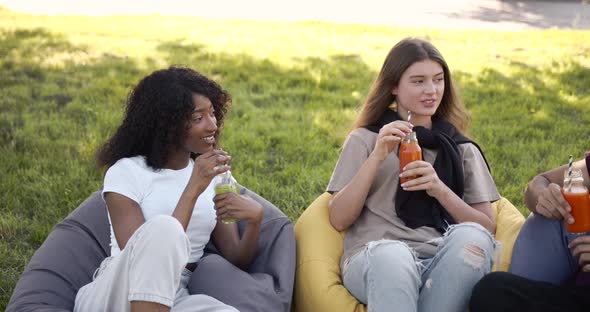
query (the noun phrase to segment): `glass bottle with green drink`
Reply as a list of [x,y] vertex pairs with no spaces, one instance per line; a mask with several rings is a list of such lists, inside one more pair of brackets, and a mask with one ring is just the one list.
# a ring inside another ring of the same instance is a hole
[[[215,194],[218,195],[223,194],[229,192],[239,193],[238,187],[230,171],[227,171],[219,175],[221,177],[221,181],[215,185]],[[227,224],[233,223],[238,220],[235,218],[226,218],[221,221]]]

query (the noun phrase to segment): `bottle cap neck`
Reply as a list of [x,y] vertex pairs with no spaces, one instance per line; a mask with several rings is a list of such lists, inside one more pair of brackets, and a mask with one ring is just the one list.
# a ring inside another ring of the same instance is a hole
[[579,169],[574,169],[570,170],[566,169],[564,172],[564,180],[567,179],[582,179],[583,181],[582,171]]
[[225,172],[220,174],[221,179],[223,183],[228,183],[231,177],[229,171],[227,171]]
[[573,185],[583,185],[584,180],[582,174],[581,170],[577,169],[573,170],[571,170],[571,172],[567,169],[564,173],[564,187],[570,187]]
[[406,135],[402,141],[407,143],[414,142],[418,143],[416,132],[412,131],[410,134]]

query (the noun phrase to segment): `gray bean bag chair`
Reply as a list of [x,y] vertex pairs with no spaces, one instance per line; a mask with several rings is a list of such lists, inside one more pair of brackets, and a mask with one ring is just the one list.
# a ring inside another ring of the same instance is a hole
[[[99,192],[95,192],[63,221],[57,225],[34,255],[18,282],[7,307],[7,311],[72,311],[77,290],[90,282],[94,272],[104,258],[110,255],[110,238],[106,207]],[[242,311],[290,311],[293,289],[296,256],[294,252],[296,248],[292,223],[278,208],[255,193],[243,188],[240,193],[247,194],[262,204],[264,208],[264,216],[256,257],[247,272],[239,270],[217,254],[213,245],[208,246],[206,254],[195,271],[188,290],[194,294],[207,294]],[[238,223],[241,233],[244,224]]]

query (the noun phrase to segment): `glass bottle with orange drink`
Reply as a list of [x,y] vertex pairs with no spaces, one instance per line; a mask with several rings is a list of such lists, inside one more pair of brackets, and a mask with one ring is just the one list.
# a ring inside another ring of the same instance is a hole
[[[418,143],[416,132],[412,132],[403,139],[400,145],[399,151],[400,167],[400,173],[403,169],[407,164],[416,160],[422,160],[422,151]],[[403,183],[412,179],[416,178],[418,176],[412,176],[410,177],[401,177],[399,182]]]
[[574,219],[574,223],[570,224],[565,222],[566,229],[571,233],[585,233],[590,232],[590,195],[588,189],[585,187],[581,170],[572,170],[571,171],[566,170],[564,174],[564,185],[561,192],[571,208],[571,214]]

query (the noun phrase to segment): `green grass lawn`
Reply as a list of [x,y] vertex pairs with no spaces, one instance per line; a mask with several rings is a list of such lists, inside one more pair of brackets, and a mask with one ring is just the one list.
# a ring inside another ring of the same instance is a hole
[[233,95],[234,104],[226,122],[222,146],[234,156],[233,173],[240,182],[277,205],[294,221],[313,200],[324,191],[351,123],[389,49],[404,36],[420,36],[430,39],[445,55],[464,100],[473,118],[470,134],[485,152],[500,192],[524,212],[523,192],[527,182],[537,173],[565,163],[570,153],[580,158],[590,145],[590,31],[563,31],[557,30],[512,32],[436,30],[307,22],[293,23],[209,20],[191,17],[143,16],[90,17],[68,16],[50,17],[16,14],[0,8],[0,310],[4,310],[17,280],[31,256],[56,224],[101,185],[102,175],[95,167],[93,160],[95,150],[114,130],[121,121],[126,95],[132,85],[151,71],[174,64],[186,64],[215,79]]

